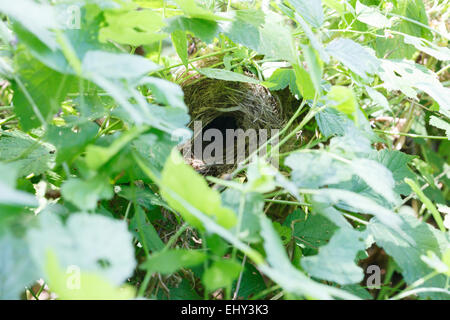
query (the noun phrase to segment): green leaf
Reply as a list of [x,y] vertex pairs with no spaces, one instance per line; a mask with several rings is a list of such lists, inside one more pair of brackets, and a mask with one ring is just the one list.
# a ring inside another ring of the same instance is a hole
[[107,25],[99,30],[99,39],[102,43],[111,40],[121,44],[129,44],[135,46],[146,45],[165,39],[168,35],[160,32],[160,31],[165,25],[161,14],[150,9],[136,10],[110,10],[104,12],[105,20]]
[[165,246],[154,226],[148,220],[144,211],[138,206],[134,215],[130,222],[130,230],[137,238],[143,246],[146,251],[156,252],[162,250]]
[[198,250],[192,250],[176,249],[174,250],[169,250],[155,253],[148,258],[140,267],[150,273],[158,273],[162,274],[167,275],[174,273],[183,268],[187,268],[195,266],[200,264],[204,262],[207,258],[206,253]]
[[220,260],[214,262],[203,274],[202,280],[207,290],[211,292],[219,288],[227,287],[231,285],[234,280],[238,277],[242,269],[241,264],[235,261],[229,260]]
[[297,90],[299,91],[304,99],[308,99],[311,100],[315,98],[316,94],[316,92],[314,84],[311,78],[311,76],[306,69],[301,66],[297,64],[294,64],[293,67],[296,79],[295,78]]
[[114,195],[112,186],[107,177],[102,177],[100,174],[87,180],[83,180],[78,178],[72,178],[64,182],[61,188],[61,192],[64,199],[69,201],[82,210],[92,210],[96,208],[98,200],[107,199],[111,199]]
[[381,66],[382,70],[379,74],[380,78],[384,81],[383,86],[388,90],[401,90],[408,98],[417,99],[417,94],[416,89],[423,91],[432,97],[440,106],[439,112],[450,118],[450,103],[447,97],[450,96],[450,88],[446,88],[440,82],[436,74],[425,67],[414,63],[413,61],[403,60],[399,61],[387,60],[382,60]]
[[30,229],[27,234],[27,239],[33,259],[42,271],[46,271],[48,249],[53,251],[62,267],[77,266],[82,273],[93,273],[106,278],[114,284],[119,285],[127,279],[133,273],[135,266],[134,249],[132,245],[132,236],[127,230],[127,226],[125,222],[94,214],[79,213],[70,216],[64,225],[59,217],[54,213],[47,211],[39,215],[39,228]]
[[17,0],[13,2],[4,2],[0,3],[0,12],[7,15],[19,23],[47,46],[51,49],[55,49],[57,46],[55,35],[49,30],[58,28],[57,18],[57,14],[52,6],[45,4],[36,3],[35,1],[27,0]]
[[235,212],[239,212],[240,203],[243,196],[245,203],[243,209],[243,214],[240,229],[240,233],[235,235],[243,241],[252,243],[260,241],[259,230],[260,232],[259,217],[263,212],[264,204],[262,195],[257,193],[250,193],[244,194],[237,190],[227,189],[222,194],[223,205],[230,208]]
[[353,72],[367,82],[371,80],[370,76],[378,73],[380,63],[371,49],[364,47],[350,39],[342,38],[336,38],[327,45],[326,50],[333,57],[343,64]]
[[311,25],[316,28],[320,28],[324,21],[322,5],[321,0],[289,0],[289,1],[299,15],[300,15]]
[[412,36],[408,35],[403,35],[405,43],[415,46],[416,49],[425,53],[439,60],[446,61],[450,60],[450,49],[446,47],[440,47],[425,39]]
[[51,125],[48,128],[44,139],[56,147],[56,162],[60,164],[66,161],[70,163],[74,158],[83,152],[88,144],[94,141],[98,131],[98,126],[94,123],[89,122],[78,125],[59,127]]
[[434,116],[431,116],[430,119],[429,124],[435,127],[445,131],[447,137],[450,141],[450,123],[443,120]]
[[189,18],[182,16],[176,16],[170,18],[166,20],[168,25],[164,30],[167,32],[171,33],[177,30],[181,30],[192,33],[203,41],[207,43],[211,43],[217,35],[219,31],[219,27],[216,21],[193,18]]
[[317,252],[318,248],[328,243],[328,242],[338,228],[335,224],[322,214],[309,214],[307,217],[304,211],[297,209],[285,220],[284,225],[288,227],[293,227],[293,234],[296,238],[296,242],[304,246],[312,251]]
[[320,284],[310,279],[292,265],[288,257],[280,239],[273,227],[272,222],[265,215],[261,215],[260,222],[262,228],[261,235],[264,240],[264,247],[267,257],[268,265],[262,265],[258,268],[261,270],[273,280],[277,282],[283,289],[290,293],[300,296],[305,296],[311,298],[331,300],[334,297],[346,299],[355,299],[355,296],[344,292],[339,289]]
[[23,51],[15,56],[15,63],[17,70],[13,84],[13,89],[15,93],[13,97],[13,102],[15,111],[19,118],[23,130],[27,131],[40,126],[45,122],[49,122],[52,117],[59,111],[62,102],[69,90],[72,82],[72,78],[51,69],[32,57],[27,52]]
[[263,84],[271,90],[281,90],[289,86],[290,91],[294,96],[296,95],[300,97],[300,93],[297,86],[296,81],[296,77],[293,69],[281,69],[281,68],[274,71],[270,78]]
[[51,291],[58,295],[58,298],[64,300],[132,300],[135,296],[135,289],[127,285],[118,287],[112,283],[106,278],[98,274],[89,272],[79,272],[75,269],[71,270],[65,270],[59,263],[57,255],[50,249],[47,253],[47,257],[45,265],[45,269],[48,276],[48,283]]
[[364,276],[363,270],[355,264],[355,258],[358,252],[365,249],[365,237],[364,233],[348,229],[345,230],[341,229],[334,234],[329,243],[321,247],[317,255],[302,258],[301,264],[305,271],[314,277],[324,280],[332,281],[341,285],[351,284],[361,282]]
[[21,294],[25,293],[25,287],[31,284],[41,276],[38,272],[34,265],[34,263],[31,259],[29,249],[27,243],[22,239],[15,237],[11,233],[7,233],[0,237],[0,300],[20,299]]
[[297,152],[290,155],[285,159],[285,164],[293,170],[291,176],[293,182],[300,188],[317,188],[326,185],[340,183],[338,182],[349,180],[352,175],[348,170],[345,165],[329,156],[325,153],[317,153],[319,154]]
[[0,161],[4,161],[13,162],[18,170],[18,176],[23,177],[32,174],[36,176],[45,172],[53,167],[55,157],[53,153],[54,149],[50,145],[42,143],[17,130],[13,132],[8,132],[0,131]]
[[217,21],[218,20],[222,20],[226,19],[226,18],[216,15],[213,13],[197,5],[195,0],[174,0],[174,1],[182,10],[186,15],[192,18],[197,18],[207,20]]
[[151,72],[156,71],[162,67],[147,59],[137,55],[132,55],[124,53],[112,53],[98,50],[96,51],[88,51],[82,61],[82,68],[87,77],[92,74],[110,79],[123,79],[132,80],[141,78]]
[[0,161],[0,175],[2,178],[0,181],[0,224],[4,218],[14,214],[15,213],[10,207],[18,207],[27,206],[34,207],[38,206],[37,199],[32,195],[15,189],[17,184],[18,169],[15,165],[2,163]]
[[395,186],[394,189],[397,194],[402,195],[409,195],[411,191],[410,187],[404,182],[404,178],[414,179],[415,176],[411,169],[408,166],[408,164],[414,157],[399,151],[393,150],[384,149],[379,151],[372,153],[369,158],[377,161],[382,164],[391,171],[395,182]]
[[359,1],[357,1],[355,9],[356,11],[357,19],[362,22],[367,24],[373,27],[380,28],[390,28],[392,24],[390,20],[378,10],[372,7],[365,6]]
[[[382,247],[395,261],[397,265],[401,268],[402,274],[407,284],[410,285],[416,281],[428,275],[433,271],[420,257],[430,251],[434,252],[437,256],[441,257],[450,244],[445,234],[437,230],[429,224],[420,221],[410,214],[400,213],[399,217],[404,221],[403,230],[413,238],[415,239],[415,245],[411,245],[406,241],[396,232],[388,228],[382,224],[376,219],[371,219],[368,229],[373,236],[378,246]],[[438,275],[423,283],[420,287],[428,287],[445,288],[446,278],[444,275]],[[447,299],[449,296],[438,293],[424,293],[420,295],[434,299]]]
[[187,41],[186,32],[182,30],[176,30],[171,34],[172,42],[176,50],[178,55],[185,66],[187,69],[188,65],[188,54]]
[[332,107],[347,115],[350,119],[356,120],[355,114],[358,108],[358,104],[353,90],[346,87],[340,86],[333,86],[329,92],[328,91],[327,98],[332,102],[331,105]]
[[174,210],[178,211],[187,222],[197,228],[204,229],[202,222],[190,213],[188,209],[178,201],[173,198],[169,193],[165,191],[166,187],[180,196],[193,206],[203,213],[215,219],[218,224],[226,228],[232,228],[237,222],[237,218],[234,212],[228,208],[222,206],[220,196],[218,192],[208,187],[206,181],[189,166],[185,164],[183,159],[179,153],[174,149],[171,155],[168,159],[162,173],[162,187],[161,194],[163,197]]
[[253,50],[264,55],[268,58],[279,58],[295,64],[297,60],[290,29],[286,28],[281,16],[272,12],[268,12],[264,13],[258,10],[246,10],[228,13],[226,16],[234,20],[231,21],[224,21],[220,22],[220,30],[234,42],[244,45]]
[[229,81],[243,82],[247,83],[260,84],[259,80],[234,72],[223,69],[207,68],[201,68],[203,69],[198,69],[199,73],[209,78],[222,80]]

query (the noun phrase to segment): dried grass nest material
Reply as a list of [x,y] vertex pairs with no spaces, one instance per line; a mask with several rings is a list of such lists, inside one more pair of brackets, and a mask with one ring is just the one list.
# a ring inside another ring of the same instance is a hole
[[[182,88],[185,96],[185,102],[189,108],[189,112],[191,116],[190,128],[194,131],[194,121],[201,121],[203,129],[214,128],[221,130],[225,134],[225,129],[255,129],[258,134],[258,129],[267,129],[270,139],[270,129],[281,129],[286,122],[287,118],[283,111],[279,99],[263,86],[258,84],[228,81],[206,78],[200,75],[196,75],[181,83]],[[218,176],[228,173],[236,167],[236,164],[232,165],[220,164],[207,165],[200,159],[195,159],[193,154],[186,159],[196,170],[203,174]],[[193,149],[193,138],[189,143]],[[248,154],[248,141],[246,141]]]

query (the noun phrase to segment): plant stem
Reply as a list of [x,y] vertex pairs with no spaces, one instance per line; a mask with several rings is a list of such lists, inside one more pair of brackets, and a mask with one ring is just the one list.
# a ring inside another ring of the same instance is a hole
[[374,129],[372,130],[375,132],[391,135],[408,136],[406,137],[417,138],[429,139],[444,140],[448,140],[448,138],[444,136],[435,136],[421,135],[408,133],[398,132],[391,132],[382,130]]

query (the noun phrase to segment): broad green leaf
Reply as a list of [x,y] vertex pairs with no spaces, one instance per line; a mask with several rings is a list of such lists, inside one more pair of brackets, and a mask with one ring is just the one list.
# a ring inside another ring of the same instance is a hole
[[297,187],[304,188],[316,188],[327,185],[339,183],[339,182],[348,180],[351,178],[352,174],[344,164],[334,159],[325,153],[308,153],[298,152],[290,155],[285,159],[285,164],[293,170],[291,176],[291,178]]
[[[420,24],[428,26],[429,22],[423,0],[398,0],[393,3],[393,9],[391,13],[407,18],[405,19],[395,16],[396,22],[392,28],[395,31],[432,41],[433,35],[428,29],[421,26]],[[393,38],[379,37],[376,38],[375,48],[378,56],[383,57],[388,56],[392,59],[411,59],[417,50],[413,46],[405,44],[405,43],[401,36],[394,36]],[[416,20],[419,23],[415,23]]]
[[187,69],[188,65],[188,54],[187,41],[186,32],[183,30],[175,30],[175,31],[171,33],[172,42],[176,50],[178,55],[185,66]]
[[162,250],[164,248],[164,244],[154,226],[148,220],[144,211],[138,206],[134,216],[130,222],[130,229],[143,246],[144,250],[155,252]]
[[203,213],[215,219],[218,224],[226,228],[232,228],[237,222],[237,218],[235,213],[230,209],[222,206],[219,193],[208,186],[205,180],[190,167],[184,161],[180,154],[174,149],[167,161],[163,171],[161,180],[162,186],[161,194],[163,197],[174,210],[178,211],[187,222],[197,228],[204,229],[203,223],[196,217],[182,204],[171,196],[164,188],[168,188],[184,199],[193,206]]
[[443,120],[434,116],[431,116],[430,119],[429,124],[435,127],[445,131],[447,137],[450,141],[450,123]]
[[301,95],[299,91],[296,83],[296,79],[294,70],[290,69],[283,69],[281,68],[274,71],[270,78],[263,84],[271,90],[282,90],[288,86],[292,94],[299,97]]
[[332,107],[347,115],[351,119],[356,121],[355,115],[358,108],[358,104],[353,90],[346,87],[340,86],[333,86],[327,95],[328,100],[331,101],[331,107]]
[[395,183],[392,172],[383,165],[373,160],[363,159],[356,159],[351,162],[351,168],[356,175],[357,175],[369,186],[377,193],[381,195],[389,202],[393,204],[397,204],[400,202],[400,198],[394,192]]
[[123,44],[129,44],[135,46],[145,45],[165,39],[168,35],[160,32],[160,31],[165,25],[161,14],[150,9],[138,10],[132,10],[128,11],[120,10],[114,10],[105,11],[104,14],[107,25],[99,30],[99,41],[104,42],[111,40]]
[[311,79],[314,85],[316,92],[321,92],[321,85],[323,69],[323,64],[320,60],[316,52],[311,46],[307,45],[302,45],[302,49]]
[[25,292],[25,287],[31,284],[41,276],[35,267],[33,262],[30,257],[29,249],[26,242],[22,239],[14,237],[12,234],[8,233],[0,237],[0,300],[21,299],[20,295]]
[[204,262],[207,258],[206,253],[198,250],[175,249],[173,250],[168,250],[155,253],[150,256],[140,267],[148,272],[153,273],[158,273],[162,274],[167,275],[174,273],[183,268],[187,268],[195,266],[200,264]]
[[32,174],[36,176],[41,174],[52,168],[54,164],[54,148],[51,146],[34,139],[18,130],[17,131],[9,132],[0,131],[0,161],[13,162],[14,166],[18,169],[18,176],[23,177]]
[[125,281],[134,271],[135,265],[134,250],[132,244],[132,237],[128,230],[125,222],[94,214],[79,213],[71,215],[64,224],[56,214],[48,211],[39,214],[39,227],[30,229],[27,234],[27,239],[33,259],[42,271],[46,271],[47,257],[48,250],[53,251],[62,267],[77,266],[82,273],[94,273],[108,279],[112,284],[119,285]]
[[147,59],[137,55],[132,55],[124,53],[112,53],[104,51],[88,51],[83,59],[82,64],[83,71],[89,78],[89,74],[95,74],[96,76],[100,76],[111,79],[125,79],[129,80],[138,79],[148,74],[161,68],[160,66]]
[[84,152],[85,148],[89,143],[93,142],[99,129],[95,123],[89,122],[73,126],[65,126],[59,127],[52,125],[47,128],[45,139],[47,141],[56,147],[56,162],[61,163],[66,161],[70,163],[75,157]]
[[20,120],[21,125],[24,131],[28,131],[32,129],[40,126],[45,122],[49,122],[61,107],[62,102],[69,90],[73,80],[70,76],[64,75],[51,69],[32,57],[25,50],[15,56],[15,64],[17,71],[13,85],[14,94],[13,99],[14,109]]
[[414,179],[415,176],[411,169],[408,167],[408,163],[410,163],[413,157],[400,151],[384,149],[373,153],[368,157],[371,159],[377,161],[382,164],[391,171],[394,179],[395,183],[394,189],[397,194],[402,195],[409,195],[411,191],[410,187],[404,182],[404,178]]
[[49,250],[46,258],[45,269],[48,276],[48,283],[51,291],[57,294],[59,299],[64,300],[129,300],[135,298],[135,289],[127,285],[120,287],[115,285],[102,275],[90,272],[80,272],[76,269],[66,269],[59,263],[57,255],[53,251]]
[[[259,221],[259,217],[263,212],[264,204],[262,195],[257,193],[252,193],[244,194],[236,190],[228,189],[222,193],[222,197],[223,205],[230,208],[235,212],[239,212],[239,209],[241,201],[245,201],[240,229],[240,233],[235,235],[243,241],[252,243],[260,240],[259,234],[260,228]],[[245,196],[245,200],[241,198]]]
[[296,63],[297,57],[294,47],[291,32],[284,24],[282,17],[272,12],[262,13],[264,12],[253,10],[247,11],[240,11],[228,13],[226,16],[235,20],[233,21],[226,21],[220,22],[220,28],[222,32],[234,42],[244,45],[264,55],[268,58],[278,58],[288,61],[292,63]]
[[340,229],[334,234],[329,243],[321,247],[317,255],[302,258],[301,263],[304,270],[314,277],[325,280],[332,281],[341,285],[351,284],[360,282],[364,278],[363,270],[355,264],[355,258],[358,252],[365,249],[365,237],[364,233],[352,230],[344,230]]
[[318,283],[310,279],[294,267],[288,257],[280,239],[273,227],[272,222],[265,215],[261,215],[260,222],[262,230],[261,235],[264,240],[264,249],[266,253],[268,265],[263,265],[259,268],[273,280],[279,284],[283,289],[292,294],[299,296],[305,296],[309,298],[324,299],[328,300],[333,299],[333,297],[345,299],[355,299],[356,297],[341,290]]
[[[437,230],[429,224],[422,222],[413,216],[408,214],[400,213],[400,218],[404,221],[403,230],[415,239],[416,244],[412,246],[394,231],[381,224],[378,219],[372,219],[368,227],[369,231],[373,236],[378,246],[382,247],[395,261],[397,265],[401,268],[402,274],[407,284],[410,285],[416,281],[428,275],[433,271],[420,257],[430,251],[434,252],[437,256],[441,256],[448,249],[449,243],[448,239],[445,234]],[[420,287],[429,287],[444,288],[446,280],[444,275],[438,275],[422,284]],[[426,296],[435,299],[447,299],[448,296],[438,293],[425,293],[420,295]]]
[[97,202],[103,199],[111,199],[114,195],[112,186],[107,178],[100,175],[84,180],[77,178],[70,178],[64,182],[61,188],[61,192],[64,199],[69,201],[80,209],[83,210],[94,210],[97,206]]
[[350,39],[342,38],[336,38],[327,45],[326,50],[328,53],[357,75],[361,77],[365,82],[370,82],[372,75],[377,74],[380,63],[371,49],[364,47]]
[[235,261],[229,260],[220,260],[214,262],[203,274],[202,280],[208,291],[211,292],[219,288],[227,287],[231,285],[234,280],[237,279],[241,271],[241,264]]
[[17,0],[13,1],[2,1],[0,4],[0,12],[7,15],[19,23],[47,46],[51,49],[55,49],[58,46],[54,35],[51,30],[58,28],[57,15],[53,7],[48,4],[43,4],[30,0]]
[[366,86],[365,88],[367,92],[370,97],[374,102],[376,104],[382,107],[383,109],[383,111],[391,111],[391,108],[388,101],[384,95],[376,90],[370,87],[368,87]]
[[230,71],[224,69],[206,68],[201,68],[203,69],[198,69],[199,73],[209,78],[222,80],[229,81],[243,82],[248,83],[258,84],[261,83],[257,79],[246,76],[242,74]]
[[130,142],[138,137],[142,132],[147,129],[135,127],[129,131],[124,133],[114,140],[110,146],[106,147],[99,146],[95,145],[89,145],[86,150],[86,156],[85,158],[87,166],[93,170],[97,170],[104,165]]
[[182,10],[185,14],[191,18],[195,18],[214,21],[227,19],[211,12],[198,5],[197,4],[195,0],[174,0],[174,1]]
[[211,43],[217,35],[219,31],[219,27],[216,21],[193,18],[189,18],[182,16],[176,16],[168,19],[166,21],[168,25],[164,30],[165,31],[171,33],[177,30],[181,30],[192,33],[203,41],[207,43]]
[[289,0],[289,3],[295,8],[296,12],[304,18],[311,25],[316,28],[320,28],[322,25],[324,20],[321,0]]
[[423,66],[416,64],[412,61],[405,60],[397,61],[383,59],[385,60],[381,60],[381,67],[382,71],[378,74],[384,82],[383,86],[388,90],[400,90],[407,96],[414,99],[417,98],[417,93],[416,89],[423,91],[432,97],[440,106],[439,112],[450,118],[450,103],[447,97],[450,96],[450,88],[446,88],[440,82],[436,74]]
[[20,207],[25,206],[36,207],[38,204],[37,199],[32,195],[15,189],[17,180],[18,168],[13,164],[6,164],[0,162],[0,176],[2,177],[0,181],[0,222],[2,222],[2,219],[15,213],[10,207]]
[[417,50],[421,51],[439,60],[446,61],[450,60],[450,49],[446,47],[440,47],[425,39],[412,36],[408,35],[403,35],[405,43],[415,46]]
[[356,11],[357,19],[362,22],[367,24],[373,27],[380,28],[390,28],[392,24],[390,20],[378,10],[372,7],[365,6],[359,1],[357,1],[355,9]]
[[310,214],[307,216],[302,210],[298,209],[285,219],[284,225],[293,229],[293,234],[296,238],[296,242],[304,246],[314,252],[317,252],[318,248],[324,245],[326,245],[338,228],[335,224],[322,214]]
[[295,76],[295,81],[297,89],[301,94],[302,98],[311,100],[315,98],[316,94],[316,92],[314,84],[311,78],[311,76],[306,69],[301,66],[297,64],[293,64],[293,68]]

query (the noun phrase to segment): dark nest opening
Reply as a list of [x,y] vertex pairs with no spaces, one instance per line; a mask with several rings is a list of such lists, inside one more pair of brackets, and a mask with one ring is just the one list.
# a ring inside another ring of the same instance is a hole
[[[203,134],[209,129],[218,129],[223,136],[223,156],[229,152],[228,148],[237,147],[236,139],[232,145],[226,143],[226,138],[227,129],[242,129],[245,133],[249,129],[255,129],[259,143],[259,129],[267,129],[268,140],[271,136],[271,129],[281,129],[286,122],[287,116],[283,110],[279,99],[263,86],[257,84],[227,81],[205,78],[196,76],[181,84],[185,95],[185,101],[188,107],[191,118],[190,128],[194,131],[194,137],[183,147],[190,146],[194,151],[194,141],[198,139],[196,143],[201,143],[202,155],[206,146],[214,141],[204,141]],[[231,164],[206,163],[193,152],[184,157],[199,173],[217,176],[231,172],[237,165],[236,160]],[[195,121],[201,121],[202,131],[200,136],[194,127]],[[246,138],[245,145],[246,150],[245,155],[249,154],[249,142]],[[234,152],[235,160],[237,152]]]

